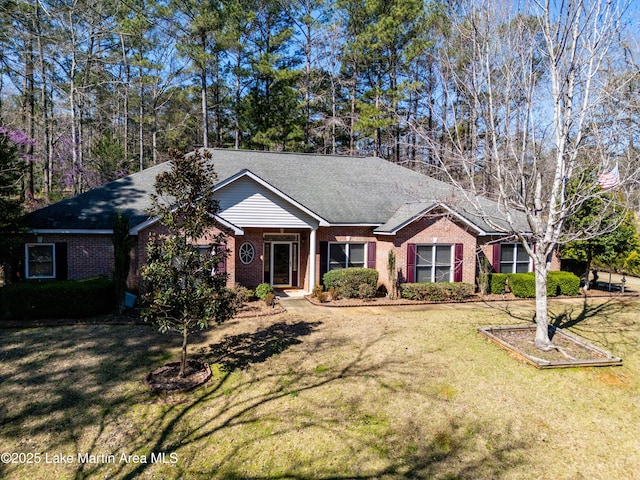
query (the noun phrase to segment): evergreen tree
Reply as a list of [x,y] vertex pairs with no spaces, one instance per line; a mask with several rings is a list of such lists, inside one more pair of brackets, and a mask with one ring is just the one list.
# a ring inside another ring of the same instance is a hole
[[18,146],[27,142],[26,136],[21,132],[11,131],[3,127],[0,131],[0,265],[8,265],[14,254],[15,243],[12,234],[19,230],[22,211],[22,202],[20,198],[21,190],[21,183],[25,170],[26,164],[18,153]]
[[[218,266],[225,258],[225,238],[223,233],[210,237],[210,231],[215,225],[215,215],[220,207],[210,196],[217,177],[209,161],[210,155],[197,152],[187,157],[173,151],[170,170],[157,176],[150,215],[157,217],[168,233],[151,239],[148,249],[148,263],[142,268],[142,277],[146,284],[146,293],[142,296],[147,306],[144,312],[145,318],[158,324],[162,332],[175,331],[182,335],[182,346],[180,376],[185,376],[189,333],[197,328],[204,329],[213,323],[220,324],[233,316],[234,308],[230,291],[226,288],[227,274],[218,270]],[[195,243],[204,240],[213,245],[207,252],[202,252]]]

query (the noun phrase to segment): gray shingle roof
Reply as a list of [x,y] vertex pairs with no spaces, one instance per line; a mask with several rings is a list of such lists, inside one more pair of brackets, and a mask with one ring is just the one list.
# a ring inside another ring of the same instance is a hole
[[[211,149],[212,161],[220,182],[244,170],[248,170],[331,224],[364,224],[393,226],[410,220],[428,205],[444,203],[486,233],[496,231],[472,210],[467,211],[469,202],[454,191],[450,185],[374,156],[369,158]],[[117,210],[129,217],[131,227],[148,220],[149,194],[153,192],[156,175],[169,168],[169,163],[164,163],[94,189],[85,193],[33,212],[27,218],[28,226],[34,229],[62,229],[66,230],[111,229]],[[497,204],[483,198],[482,203],[493,210],[497,209]]]

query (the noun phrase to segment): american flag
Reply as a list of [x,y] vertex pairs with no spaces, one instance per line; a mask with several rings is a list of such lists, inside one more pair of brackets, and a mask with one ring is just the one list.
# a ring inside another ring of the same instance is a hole
[[619,184],[620,184],[620,178],[619,174],[618,165],[617,165],[610,171],[599,175],[599,185],[603,190],[607,190],[613,188]]

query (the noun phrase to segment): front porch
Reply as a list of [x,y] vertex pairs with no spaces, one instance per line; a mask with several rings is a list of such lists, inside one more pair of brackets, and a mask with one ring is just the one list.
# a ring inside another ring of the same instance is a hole
[[254,287],[261,283],[267,283],[280,290],[302,290],[309,293],[315,285],[316,270],[315,266],[316,250],[316,230],[244,228],[244,235],[234,237],[235,246],[233,271],[229,271],[233,278],[233,282],[250,287]]

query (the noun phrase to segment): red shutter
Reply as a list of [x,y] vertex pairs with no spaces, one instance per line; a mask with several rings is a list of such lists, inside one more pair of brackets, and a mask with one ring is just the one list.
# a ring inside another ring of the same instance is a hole
[[368,242],[367,249],[367,268],[374,269],[376,268],[376,242]]
[[500,273],[500,262],[501,244],[497,243],[493,245],[493,255],[492,264],[493,268],[496,273]]
[[405,275],[407,283],[415,283],[415,275],[416,253],[416,244],[407,244],[407,266]]
[[463,244],[455,244],[454,262],[454,282],[462,282],[463,266]]
[[217,264],[216,269],[216,273],[227,273],[227,264],[226,245],[221,244],[216,246],[216,255],[221,255],[221,261]]

